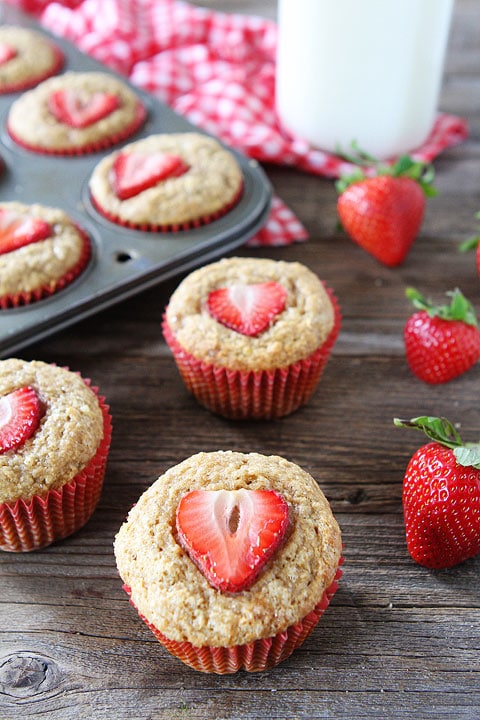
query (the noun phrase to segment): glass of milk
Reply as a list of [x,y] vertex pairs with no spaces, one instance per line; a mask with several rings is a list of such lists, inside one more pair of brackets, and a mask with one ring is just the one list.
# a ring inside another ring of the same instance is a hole
[[442,80],[444,60],[454,0],[278,0],[278,40],[276,86],[276,106],[280,121],[285,130],[308,141],[314,147],[332,152],[349,151],[353,140],[364,151],[380,159],[384,159],[412,151],[425,141],[434,123]]

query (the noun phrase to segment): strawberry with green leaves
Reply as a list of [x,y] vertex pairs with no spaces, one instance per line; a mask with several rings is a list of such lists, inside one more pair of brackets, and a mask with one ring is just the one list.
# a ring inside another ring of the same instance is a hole
[[480,358],[480,334],[474,309],[458,288],[446,294],[451,298],[450,305],[435,305],[414,288],[406,288],[406,295],[418,310],[407,319],[404,331],[404,341],[407,361],[411,370],[417,378],[431,384],[445,383],[464,373],[475,365]]
[[402,497],[407,547],[412,558],[421,565],[434,569],[449,568],[477,555],[480,551],[480,443],[464,443],[454,426],[445,418],[422,416],[408,420],[394,419],[394,425],[401,427],[410,427],[423,431],[431,441],[418,449],[409,462],[404,476]]
[[351,239],[385,265],[392,267],[397,266],[404,261],[418,233],[423,220],[427,196],[434,196],[436,192],[432,185],[434,173],[432,166],[415,161],[409,156],[402,156],[392,166],[383,165],[367,154],[360,152],[357,156],[345,158],[357,164],[361,162],[369,164],[375,174],[369,175],[359,167],[353,174],[341,178],[336,184],[339,195],[337,203],[337,211],[343,228]]

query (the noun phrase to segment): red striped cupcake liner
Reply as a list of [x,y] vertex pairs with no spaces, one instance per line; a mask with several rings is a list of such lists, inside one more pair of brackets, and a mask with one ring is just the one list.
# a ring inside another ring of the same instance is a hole
[[0,95],[20,92],[32,88],[52,76],[58,73],[62,69],[64,62],[64,55],[60,48],[52,44],[51,47],[54,56],[51,67],[43,73],[39,75],[32,76],[21,81],[3,84],[0,88]]
[[7,130],[12,140],[18,145],[32,152],[45,155],[64,156],[79,156],[99,152],[118,144],[128,138],[136,132],[145,121],[147,114],[145,106],[138,100],[135,117],[130,124],[125,126],[122,130],[100,139],[80,146],[57,148],[42,147],[28,143],[17,135],[7,120]]
[[233,370],[198,359],[183,349],[175,337],[164,315],[162,326],[164,337],[172,352],[179,372],[188,390],[192,393],[199,403],[212,412],[230,419],[277,419],[290,414],[309,401],[318,385],[340,330],[341,320],[340,308],[333,291],[324,284],[334,308],[334,324],[325,342],[310,355],[285,367],[271,370],[247,371]]
[[111,417],[104,397],[98,394],[98,388],[91,386],[89,378],[83,380],[96,393],[103,418],[103,437],[95,454],[83,470],[67,483],[60,487],[41,495],[36,495],[27,500],[19,499],[14,502],[0,502],[0,550],[15,552],[26,552],[41,549],[76,532],[88,521],[97,506],[101,493],[111,439],[112,428]]
[[46,298],[60,291],[66,287],[72,282],[84,271],[90,260],[92,253],[91,241],[87,234],[80,228],[76,226],[78,232],[80,233],[83,243],[81,255],[77,263],[62,277],[52,281],[48,284],[34,289],[30,291],[26,291],[0,296],[0,309],[10,309],[30,304]]
[[219,209],[216,212],[179,223],[168,223],[164,224],[146,223],[135,223],[131,221],[122,220],[119,216],[105,209],[96,199],[91,193],[90,197],[93,207],[104,217],[109,221],[120,226],[145,232],[179,232],[189,230],[207,225],[225,215],[237,205],[243,194],[243,182],[234,198]]
[[[334,579],[313,609],[303,619],[271,637],[259,639],[249,643],[230,647],[195,646],[187,641],[180,642],[169,639],[154,626],[139,612],[139,615],[162,645],[174,656],[193,669],[205,673],[230,674],[242,670],[249,672],[261,672],[276,666],[285,660],[299,647],[313,631],[329,604],[338,587],[342,572],[338,566]],[[125,592],[129,595],[131,604],[138,611],[130,596],[130,587],[123,585]],[[342,557],[339,565],[343,563]]]

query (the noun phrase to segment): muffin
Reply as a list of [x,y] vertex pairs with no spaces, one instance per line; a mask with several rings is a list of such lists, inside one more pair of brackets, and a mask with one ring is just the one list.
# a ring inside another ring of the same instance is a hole
[[94,169],[89,184],[92,202],[96,209],[111,221],[125,226],[149,231],[176,231],[206,224],[228,212],[240,198],[243,187],[243,177],[241,169],[234,156],[214,139],[199,133],[191,132],[152,135],[132,143],[102,159]]
[[64,61],[64,54],[55,43],[34,30],[10,25],[1,25],[0,30],[0,94],[12,93],[30,88],[60,71]]
[[163,320],[163,332],[186,386],[199,402],[211,411],[232,419],[273,419],[287,415],[306,403],[315,391],[338,334],[340,325],[340,310],[333,292],[312,272],[300,263],[265,259],[232,257],[207,265],[191,273],[183,280],[170,298]]
[[63,289],[79,276],[86,267],[91,255],[91,243],[84,231],[76,225],[63,210],[44,206],[37,204],[27,205],[16,202],[0,202],[0,308],[5,309],[28,304],[51,295]]
[[7,119],[7,130],[16,143],[32,151],[40,153],[66,155],[77,155],[95,152],[109,147],[132,135],[145,120],[146,112],[143,104],[132,89],[120,79],[104,72],[79,72],[71,71],[44,81],[35,88],[24,93],[12,103]]
[[196,670],[224,674],[243,669],[254,672],[273,667],[287,658],[301,644],[314,628],[337,588],[342,558],[341,532],[326,498],[313,478],[298,466],[280,457],[227,451],[196,454],[165,472],[139,499],[115,538],[114,549],[118,570],[131,601],[141,617],[168,651]]
[[92,514],[100,497],[111,437],[111,419],[104,399],[90,382],[70,370],[41,362],[11,358],[0,361],[0,549],[7,551],[28,551],[40,549],[75,532],[85,524]]

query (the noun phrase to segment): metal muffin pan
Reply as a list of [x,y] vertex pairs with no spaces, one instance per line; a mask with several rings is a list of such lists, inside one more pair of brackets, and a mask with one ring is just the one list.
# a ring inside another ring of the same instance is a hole
[[88,183],[91,173],[101,158],[122,146],[151,134],[177,132],[203,132],[154,97],[134,86],[126,79],[78,50],[70,43],[50,33],[20,11],[0,3],[0,19],[2,23],[32,28],[53,40],[63,51],[65,58],[63,71],[101,71],[119,78],[133,89],[147,109],[147,120],[139,130],[124,141],[104,151],[82,156],[52,156],[31,152],[15,144],[6,131],[5,125],[10,105],[21,93],[0,95],[0,156],[4,165],[0,172],[0,200],[39,204],[61,208],[89,235],[92,245],[92,258],[86,270],[66,288],[48,298],[20,307],[0,311],[0,358],[10,355],[15,351],[165,280],[211,261],[243,244],[263,226],[269,213],[272,191],[270,184],[258,163],[229,148],[240,164],[244,179],[244,191],[238,204],[224,216],[202,227],[174,232],[144,232],[122,227],[110,222],[96,211],[89,198]]

